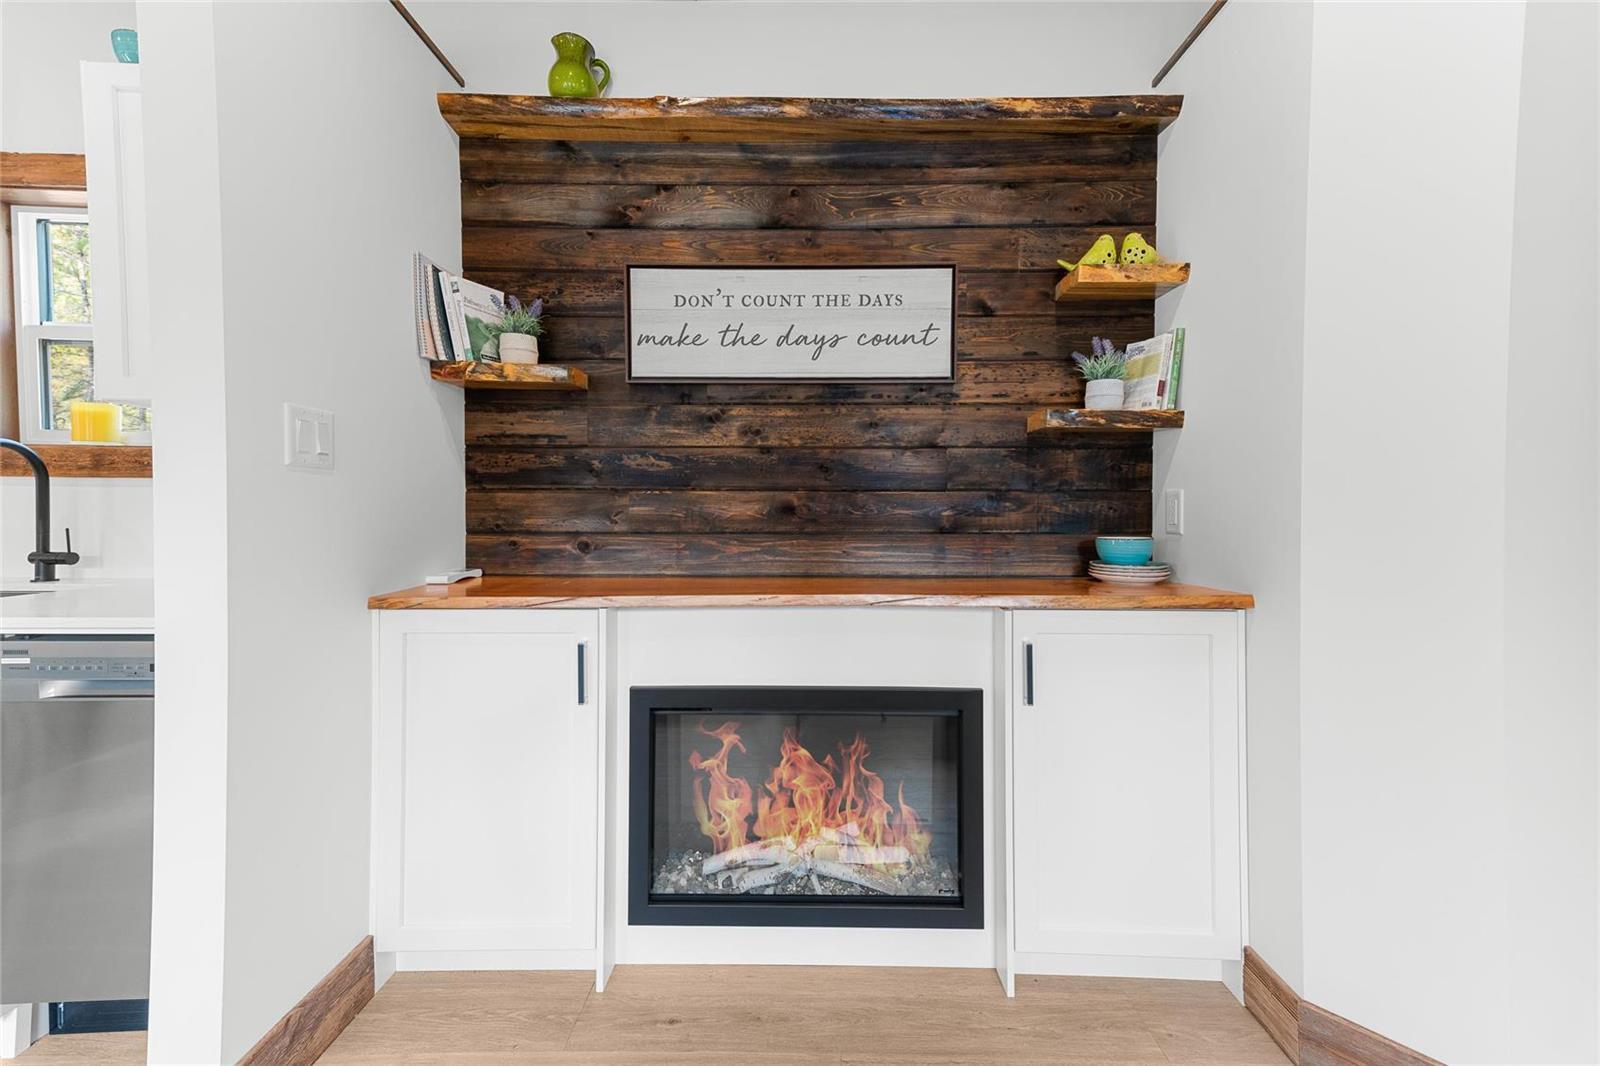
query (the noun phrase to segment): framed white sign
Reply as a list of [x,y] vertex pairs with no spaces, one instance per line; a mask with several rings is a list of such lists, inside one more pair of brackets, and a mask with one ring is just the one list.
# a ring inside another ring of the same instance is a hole
[[950,381],[955,376],[955,269],[953,265],[903,267],[845,266],[630,266],[626,268],[626,321],[629,382],[654,382],[807,380],[812,381]]

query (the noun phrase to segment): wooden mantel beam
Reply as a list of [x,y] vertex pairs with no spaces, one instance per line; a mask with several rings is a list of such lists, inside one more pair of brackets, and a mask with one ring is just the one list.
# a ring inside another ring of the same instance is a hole
[[978,137],[1004,139],[1100,133],[1156,133],[1177,117],[1183,97],[1170,95],[1083,97],[951,99],[699,98],[568,99],[538,96],[439,94],[439,110],[462,139],[594,141],[739,142],[920,140]]

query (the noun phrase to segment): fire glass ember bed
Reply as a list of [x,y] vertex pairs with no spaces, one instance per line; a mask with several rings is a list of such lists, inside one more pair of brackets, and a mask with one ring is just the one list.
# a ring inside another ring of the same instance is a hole
[[631,924],[982,928],[982,693],[979,689],[825,688],[634,688],[631,693],[630,763],[629,918]]

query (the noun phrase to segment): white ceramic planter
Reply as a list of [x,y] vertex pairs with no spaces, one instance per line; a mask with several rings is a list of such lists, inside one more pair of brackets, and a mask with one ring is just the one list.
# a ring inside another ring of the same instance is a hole
[[539,360],[537,341],[536,337],[523,334],[503,333],[499,335],[498,348],[501,361],[505,363],[537,364]]
[[1120,379],[1087,380],[1085,392],[1085,409],[1116,410],[1122,408],[1124,397],[1125,382]]

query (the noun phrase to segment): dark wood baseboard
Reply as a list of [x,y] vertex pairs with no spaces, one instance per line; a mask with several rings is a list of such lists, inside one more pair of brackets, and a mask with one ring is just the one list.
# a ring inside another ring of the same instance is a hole
[[1299,1013],[1300,1066],[1444,1066],[1440,1061],[1415,1051],[1346,1019],[1302,1000]]
[[1299,997],[1252,948],[1245,947],[1243,981],[1246,1007],[1284,1052],[1291,1062],[1299,1062]]
[[375,992],[373,938],[369,935],[320,981],[239,1060],[239,1066],[311,1066],[372,998]]
[[1245,1006],[1292,1061],[1303,1066],[1444,1066],[1437,1060],[1422,1054],[1329,1011],[1301,999],[1252,948],[1244,948],[1244,980]]

